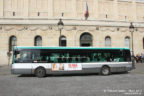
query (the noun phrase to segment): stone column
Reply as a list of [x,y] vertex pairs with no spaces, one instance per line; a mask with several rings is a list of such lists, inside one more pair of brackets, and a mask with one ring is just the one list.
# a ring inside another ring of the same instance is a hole
[[0,0],[0,17],[3,17],[4,13],[3,15],[4,11],[4,7],[3,9],[4,5],[2,4],[4,4],[3,0]]
[[76,18],[77,17],[76,4],[77,3],[76,0],[72,0],[72,7],[73,5],[72,12],[73,13],[72,17]]
[[29,16],[29,0],[24,0],[23,4],[24,3],[23,13],[24,11],[23,16],[24,18],[28,18]]
[[131,18],[132,20],[131,19],[132,22],[137,21],[137,17],[136,10],[136,0],[132,0],[132,5],[133,9],[132,7],[133,11],[133,18]]
[[54,1],[55,0],[48,0],[48,17],[53,17],[53,11],[54,9],[53,10],[54,4],[53,5]]
[[97,18],[98,20],[99,14],[99,3],[98,5],[99,1],[98,3],[99,0],[94,0],[94,5],[93,3],[94,7],[94,18]]
[[18,3],[17,5],[18,1],[16,0],[12,0],[12,11],[15,12],[16,12],[17,15],[17,11]]
[[118,12],[118,0],[114,0],[114,14],[113,12],[114,16],[114,19],[117,20],[118,20],[119,15]]

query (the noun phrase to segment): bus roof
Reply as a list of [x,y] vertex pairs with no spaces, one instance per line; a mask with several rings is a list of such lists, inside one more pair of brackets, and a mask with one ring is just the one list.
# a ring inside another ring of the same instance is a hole
[[118,50],[125,50],[123,49],[127,50],[131,50],[128,48],[115,48],[111,47],[113,48],[107,47],[53,47],[39,46],[16,46],[15,45],[14,50],[19,49],[109,49],[110,50],[111,49],[116,50],[120,49]]

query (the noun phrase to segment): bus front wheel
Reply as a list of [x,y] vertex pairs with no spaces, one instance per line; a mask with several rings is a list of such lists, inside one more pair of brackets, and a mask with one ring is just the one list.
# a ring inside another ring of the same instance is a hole
[[42,67],[40,67],[35,70],[35,75],[40,78],[45,77],[46,76],[46,72],[44,68]]
[[110,75],[111,71],[110,73],[110,68],[107,66],[103,66],[101,69],[101,75]]

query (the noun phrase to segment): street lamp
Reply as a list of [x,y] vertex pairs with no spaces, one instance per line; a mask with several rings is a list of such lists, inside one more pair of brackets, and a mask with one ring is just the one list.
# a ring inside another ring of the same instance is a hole
[[131,22],[129,27],[130,33],[131,31],[132,44],[132,60],[133,64],[132,62],[133,66],[132,64],[133,68],[135,68],[134,61],[134,49],[133,42],[133,38],[134,26],[132,22]]
[[61,40],[60,42],[61,36],[61,32],[63,28],[64,24],[62,20],[63,19],[59,19],[59,21],[57,25],[58,25],[58,29],[60,30],[60,34],[59,41],[59,46],[61,46]]

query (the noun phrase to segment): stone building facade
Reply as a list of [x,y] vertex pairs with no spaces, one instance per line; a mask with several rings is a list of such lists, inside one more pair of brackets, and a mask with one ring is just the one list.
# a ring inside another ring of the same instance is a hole
[[[13,45],[20,46],[59,46],[59,37],[62,36],[61,40],[64,40],[65,45],[69,47],[72,46],[81,46],[104,47],[132,47],[131,40],[131,34],[129,30],[130,22],[132,22],[135,28],[134,35],[134,53],[139,54],[144,53],[144,0],[0,0],[0,65],[8,64],[9,60],[7,53],[11,51]],[[61,18],[64,24],[64,28],[62,30],[60,36],[60,31],[58,28],[57,24]],[[86,9],[86,2],[88,6],[89,16],[86,21],[84,16]]]

